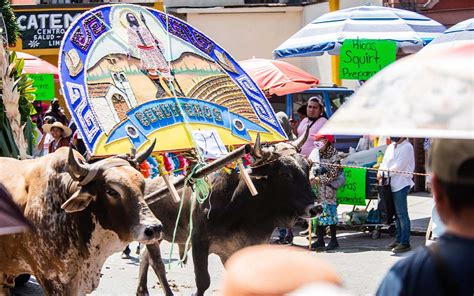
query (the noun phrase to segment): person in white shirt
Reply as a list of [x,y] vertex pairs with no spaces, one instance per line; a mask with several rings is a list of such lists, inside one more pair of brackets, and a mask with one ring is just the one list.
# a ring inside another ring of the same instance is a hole
[[[413,173],[415,164],[413,147],[407,138],[400,138],[399,140],[390,144],[387,148],[377,176],[379,180],[383,177],[389,177],[393,200],[397,217],[395,221],[396,225],[396,241],[388,246],[395,253],[399,253],[407,251],[411,249],[410,242],[410,220],[408,215],[407,198],[409,191],[414,184],[412,174],[401,174],[392,171],[399,171]],[[388,169],[389,173],[386,172]]]

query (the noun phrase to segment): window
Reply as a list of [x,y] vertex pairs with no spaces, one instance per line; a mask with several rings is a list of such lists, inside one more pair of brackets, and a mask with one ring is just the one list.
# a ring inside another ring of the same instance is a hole
[[296,113],[299,108],[307,103],[309,99],[310,98],[314,96],[318,96],[318,95],[324,98],[323,93],[321,92],[313,92],[311,93],[298,93],[293,95],[293,113],[297,114]]
[[272,95],[272,96],[269,100],[270,104],[271,103],[273,110],[274,108],[275,113],[280,112],[280,111],[285,112],[286,100],[286,96],[282,96]]
[[351,94],[352,93],[346,92],[329,92],[330,101],[331,105],[331,110],[333,114],[342,104],[346,102]]

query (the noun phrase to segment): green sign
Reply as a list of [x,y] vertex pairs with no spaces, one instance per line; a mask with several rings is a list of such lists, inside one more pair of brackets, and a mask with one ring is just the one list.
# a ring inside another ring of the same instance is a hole
[[360,80],[367,80],[383,68],[396,60],[397,45],[396,47],[396,41],[382,40],[348,39],[346,39],[343,44],[340,51],[340,75],[341,79]]
[[341,186],[337,191],[337,196],[336,194],[338,204],[361,205],[365,206],[366,204],[365,200],[366,194],[366,169],[350,168],[344,168],[345,179],[346,179],[345,185]]
[[34,84],[32,85],[38,90],[35,92],[36,98],[36,100],[41,101],[48,101],[52,100],[55,96],[54,85],[54,75],[52,74],[28,74],[28,76],[34,80]]

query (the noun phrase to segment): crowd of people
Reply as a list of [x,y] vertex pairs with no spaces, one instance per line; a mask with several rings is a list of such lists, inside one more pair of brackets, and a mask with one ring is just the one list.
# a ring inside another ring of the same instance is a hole
[[52,153],[62,147],[73,147],[86,157],[87,151],[85,145],[74,121],[69,121],[69,120],[60,106],[59,101],[56,97],[51,102],[50,106],[43,116],[40,116],[36,118],[35,122],[41,135],[38,139],[38,141],[34,155],[37,157]]

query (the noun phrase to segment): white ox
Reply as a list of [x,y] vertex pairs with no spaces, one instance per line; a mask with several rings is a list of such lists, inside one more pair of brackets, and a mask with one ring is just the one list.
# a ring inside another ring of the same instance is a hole
[[[0,183],[11,193],[16,204],[22,209],[24,214],[34,225],[35,231],[16,235],[0,236],[0,288],[7,278],[24,273],[34,274],[47,295],[84,295],[91,292],[98,286],[101,268],[106,259],[115,252],[121,251],[131,240],[146,243],[156,242],[160,237],[162,225],[153,215],[144,200],[145,179],[127,160],[115,157],[102,160],[93,164],[86,163],[78,153],[71,149],[62,148],[54,153],[38,159],[21,161],[9,158],[0,158]],[[153,145],[135,159],[137,163],[142,162],[151,152]]]

